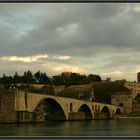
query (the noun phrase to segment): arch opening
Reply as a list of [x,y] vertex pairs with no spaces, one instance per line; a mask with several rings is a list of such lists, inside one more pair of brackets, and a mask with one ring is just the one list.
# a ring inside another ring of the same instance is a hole
[[116,111],[115,115],[120,114],[121,114],[121,110],[118,108]]
[[92,114],[90,108],[85,104],[83,104],[79,109],[78,111],[80,112],[84,112],[85,116],[85,120],[92,120],[93,118],[92,119]]
[[[44,117],[44,121],[51,120],[66,120],[66,117],[64,112],[60,104],[55,100],[51,98],[47,98],[45,99],[38,104],[34,111],[36,115],[37,114],[39,114],[39,113],[43,115],[42,117]],[[35,117],[35,119],[37,119],[37,115]]]
[[111,117],[110,111],[109,110],[107,106],[103,107],[103,109],[101,111],[102,115],[104,119],[110,119]]
[[73,110],[73,106],[71,102],[70,104],[70,112],[74,111]]

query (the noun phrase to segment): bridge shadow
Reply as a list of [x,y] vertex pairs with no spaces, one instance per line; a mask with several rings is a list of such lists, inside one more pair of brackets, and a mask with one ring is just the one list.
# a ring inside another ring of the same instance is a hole
[[121,114],[121,110],[118,108],[116,111],[115,115],[117,115]]
[[106,119],[110,119],[111,117],[110,111],[109,110],[107,106],[103,107],[103,109],[101,111],[101,118]]
[[78,111],[80,112],[84,112],[85,114],[85,120],[92,120],[93,118],[92,119],[92,114],[89,107],[85,104],[83,104],[79,109]]
[[66,120],[66,117],[62,108],[58,102],[51,98],[46,98],[48,99],[44,99],[36,108],[35,111],[42,112],[44,115],[44,121],[48,121],[55,120],[55,121],[60,120],[58,121],[62,120]]

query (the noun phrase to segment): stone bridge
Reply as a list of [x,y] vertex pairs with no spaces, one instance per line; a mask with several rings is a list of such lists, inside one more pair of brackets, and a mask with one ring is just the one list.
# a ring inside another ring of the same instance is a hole
[[43,121],[44,119],[61,120],[83,120],[102,119],[110,119],[114,117],[116,115],[114,114],[119,114],[124,113],[124,111],[122,107],[103,103],[87,101],[69,98],[41,94],[33,93],[26,93],[22,91],[17,91],[15,94],[15,110],[17,113],[17,120],[20,122],[28,120],[29,121]]

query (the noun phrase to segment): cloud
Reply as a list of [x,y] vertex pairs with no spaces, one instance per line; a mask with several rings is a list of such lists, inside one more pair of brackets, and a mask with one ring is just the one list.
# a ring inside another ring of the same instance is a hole
[[135,70],[134,68],[133,70],[128,72],[126,71],[124,72],[116,70],[118,71],[114,71],[106,73],[101,73],[102,78],[105,79],[109,77],[112,79],[110,80],[119,80],[124,79],[128,81],[135,82],[133,81],[137,81],[137,74]]
[[1,60],[16,61],[20,61],[27,62],[32,62],[37,61],[42,58],[48,58],[48,55],[47,54],[43,55],[39,54],[41,55],[32,56],[28,57],[24,57],[12,56],[5,57],[1,57]]
[[[109,78],[110,76],[111,80],[120,79],[125,79],[126,73],[124,73],[120,71],[116,70],[117,71],[114,71],[106,73],[101,73],[101,75],[105,80],[108,76]],[[129,76],[129,79],[130,80],[133,80],[131,79],[130,78]],[[132,73],[131,74],[132,76]]]
[[106,73],[102,73],[102,75],[107,76],[111,76],[112,78],[112,75],[116,75],[120,77],[121,75],[122,77],[122,72],[118,71],[113,71],[115,72]]
[[[54,55],[58,54],[62,55],[67,52],[70,56],[75,55],[83,55],[83,53],[86,55],[92,55],[91,52],[99,53],[99,50],[95,47],[97,44],[98,48],[100,44],[103,49],[102,46],[107,45],[104,40],[107,40],[106,36],[110,37],[105,30],[106,29],[112,30],[114,24],[109,24],[111,18],[118,15],[120,13],[125,9],[125,5],[120,5],[116,6],[112,4],[69,4],[71,5],[63,4],[48,4],[44,5],[40,4],[36,5],[37,4],[27,4],[23,5],[17,4],[13,5],[7,4],[9,5],[0,5],[0,7],[5,6],[0,10],[3,14],[1,19],[6,27],[3,29],[7,30],[7,27],[14,31],[13,32],[12,36],[9,36],[12,40],[9,47],[9,44],[1,43],[6,46],[4,46],[5,50],[0,52],[9,55],[28,55],[32,55],[46,51]],[[72,49],[76,50],[71,52]],[[89,49],[85,49],[86,46]],[[103,40],[102,36],[105,37]]]
[[62,72],[74,72],[83,74],[89,72],[88,70],[82,67],[78,66],[71,65],[58,63],[53,62],[49,62],[45,64],[42,64],[44,70],[45,69],[51,71],[50,75],[52,75],[52,73],[59,74]]
[[67,65],[61,65],[63,66],[59,66],[55,68],[54,67],[54,71],[58,71],[60,73],[63,71],[68,71],[80,73],[82,72],[83,73],[82,69],[81,71],[80,68],[75,66],[76,67]]
[[62,60],[68,60],[72,58],[71,56],[52,56],[52,58]]
[[[0,64],[4,66],[3,71],[9,73],[15,70],[21,71],[29,68],[34,71],[38,69],[46,71],[50,74],[54,74],[65,70],[69,70],[77,72],[88,73],[96,73],[101,74],[104,76],[111,76],[117,79],[118,78],[125,77],[131,79],[130,73],[135,79],[134,72],[138,71],[139,63],[137,56],[139,56],[140,48],[139,46],[140,42],[139,38],[140,34],[139,30],[140,28],[140,5],[138,4],[102,4],[104,3],[99,4],[95,3],[91,4],[74,3],[68,4],[63,3],[61,4],[53,3],[55,4],[43,4],[40,3],[36,4],[0,4],[0,57],[2,61]],[[12,69],[7,68],[6,64],[12,67]]]

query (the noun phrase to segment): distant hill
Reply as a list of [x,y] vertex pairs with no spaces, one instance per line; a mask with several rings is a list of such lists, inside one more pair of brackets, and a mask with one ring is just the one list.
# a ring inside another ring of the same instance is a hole
[[124,86],[124,81],[115,81],[113,82],[105,82],[95,83],[94,89],[95,93],[95,99],[101,101],[108,103],[111,103],[111,95],[112,95],[116,92],[126,91],[130,91],[125,87]]
[[97,82],[93,84],[93,83],[88,85],[84,85],[72,86],[65,88],[56,94],[59,96],[68,97],[72,98],[88,100],[90,99],[92,87],[93,87],[94,91],[95,100],[101,102],[110,103],[111,101],[111,95],[112,95],[116,92],[124,91],[128,91],[129,90],[125,87],[124,86],[124,82],[122,81],[116,81],[112,82]]
[[125,87],[124,86],[124,81],[115,81],[111,82],[112,81],[108,82],[95,82],[90,84],[80,85],[74,85],[70,86],[62,85],[56,85],[38,84],[19,84],[15,84],[20,90],[24,90],[28,92],[31,92],[43,94],[55,95],[59,96],[72,98],[84,100],[89,100],[91,96],[92,89],[93,89],[95,98],[95,101],[103,102],[108,103],[112,102],[111,101],[111,95],[112,95],[116,92],[127,91],[129,90]]

